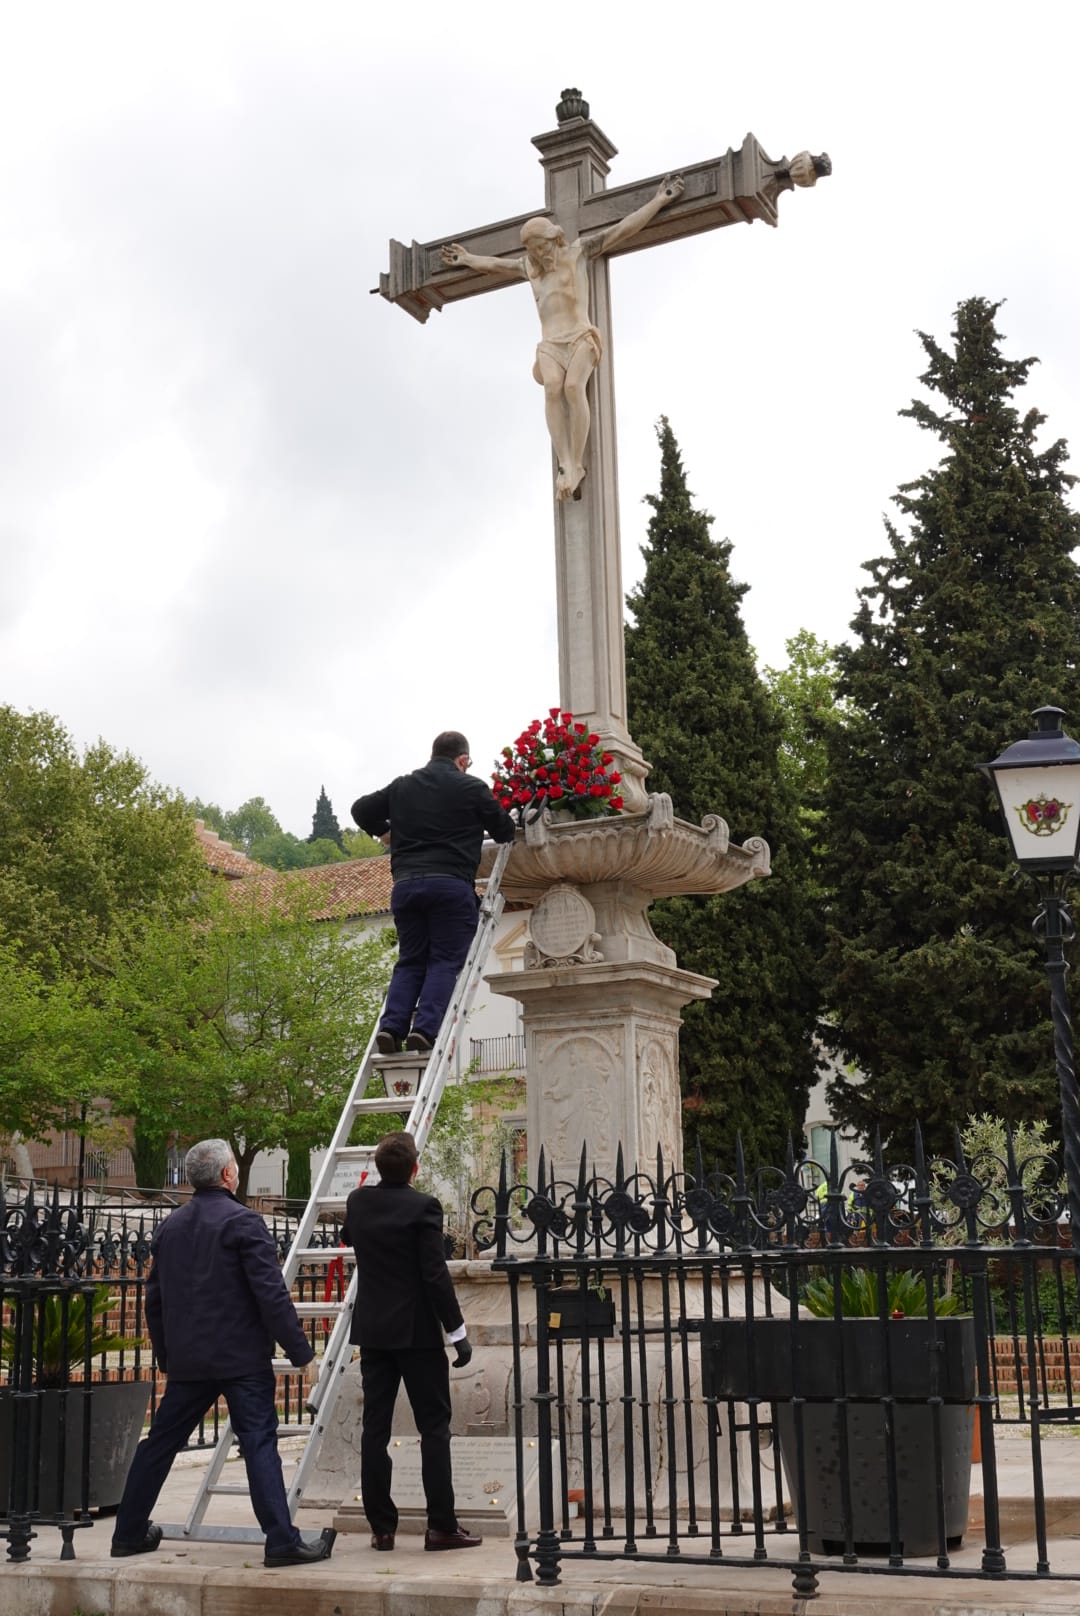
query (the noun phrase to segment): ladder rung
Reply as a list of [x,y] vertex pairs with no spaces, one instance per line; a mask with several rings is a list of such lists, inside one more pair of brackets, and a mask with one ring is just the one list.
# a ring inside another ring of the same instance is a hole
[[371,1056],[370,1062],[371,1068],[383,1071],[387,1069],[421,1069],[427,1065],[432,1051],[408,1051],[385,1055],[376,1053]]
[[[300,1424],[291,1424],[279,1423],[277,1430],[278,1437],[298,1436],[309,1437],[313,1428],[312,1423]],[[284,1459],[288,1460],[288,1455],[283,1455]]]
[[265,1541],[263,1532],[258,1527],[225,1526],[201,1522],[195,1530],[190,1532],[181,1523],[161,1523],[164,1539],[171,1541],[191,1541],[195,1540],[219,1542],[231,1542],[261,1544]]
[[358,1113],[388,1113],[393,1112],[408,1113],[417,1096],[415,1094],[398,1096],[391,1099],[381,1097],[361,1100],[355,1103],[354,1110]]
[[351,1246],[328,1246],[324,1247],[310,1247],[300,1248],[292,1253],[293,1257],[299,1262],[313,1262],[324,1261],[328,1263],[341,1259],[347,1262],[355,1262],[355,1252]]
[[324,1301],[309,1301],[293,1302],[294,1309],[299,1317],[318,1317],[341,1312],[344,1306],[343,1302],[337,1299]]
[[341,1145],[334,1151],[334,1159],[335,1163],[342,1161],[356,1161],[365,1162],[374,1160],[375,1147],[368,1145]]
[[272,1368],[276,1374],[285,1374],[302,1375],[304,1372],[304,1367],[299,1367],[295,1365],[287,1358],[273,1358],[271,1364]]
[[212,1483],[207,1486],[206,1491],[215,1495],[249,1496],[249,1487],[244,1483]]

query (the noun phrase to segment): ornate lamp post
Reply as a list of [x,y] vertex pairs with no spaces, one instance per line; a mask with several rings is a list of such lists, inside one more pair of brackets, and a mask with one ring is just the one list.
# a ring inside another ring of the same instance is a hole
[[978,766],[993,780],[1014,854],[1022,870],[1034,880],[1041,904],[1032,929],[1043,941],[1050,984],[1055,1056],[1062,1111],[1062,1134],[1073,1250],[1080,1251],[1080,1097],[1075,1066],[1064,945],[1074,937],[1074,925],[1064,892],[1076,872],[1080,838],[1080,744],[1064,734],[1061,726],[1062,710],[1048,705],[1033,712],[1038,727],[1027,738],[1008,747],[995,761]]

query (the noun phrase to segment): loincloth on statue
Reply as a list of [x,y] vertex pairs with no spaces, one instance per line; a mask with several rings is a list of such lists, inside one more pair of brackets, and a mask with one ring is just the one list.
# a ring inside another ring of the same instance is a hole
[[540,366],[540,356],[545,355],[554,360],[565,373],[582,344],[587,344],[591,351],[594,369],[602,355],[602,342],[599,330],[590,324],[574,330],[561,339],[543,340],[537,345],[536,358],[532,373],[535,380],[542,385],[544,380]]

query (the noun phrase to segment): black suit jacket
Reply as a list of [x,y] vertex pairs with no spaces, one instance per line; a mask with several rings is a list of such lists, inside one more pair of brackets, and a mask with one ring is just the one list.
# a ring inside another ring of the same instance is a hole
[[206,1380],[239,1378],[269,1367],[277,1340],[293,1363],[302,1367],[315,1353],[303,1331],[280,1270],[276,1248],[263,1219],[222,1188],[198,1190],[187,1204],[168,1216],[155,1233],[152,1244],[153,1264],[146,1290],[146,1322],[158,1361],[172,1380]]
[[464,1323],[444,1256],[442,1208],[438,1200],[409,1186],[381,1183],[356,1189],[348,1196],[344,1236],[356,1252],[357,1296],[350,1337],[353,1344],[383,1350],[443,1347],[443,1333],[456,1330]]

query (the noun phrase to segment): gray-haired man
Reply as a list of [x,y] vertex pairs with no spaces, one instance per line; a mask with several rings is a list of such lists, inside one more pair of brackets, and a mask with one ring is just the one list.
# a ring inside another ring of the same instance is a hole
[[219,1397],[225,1397],[232,1426],[243,1450],[253,1508],[266,1537],[264,1566],[282,1567],[322,1560],[330,1556],[336,1532],[327,1528],[317,1540],[303,1540],[291,1520],[277,1447],[276,1379],[272,1364],[275,1340],[298,1368],[314,1359],[281,1274],[274,1243],[262,1218],[235,1199],[239,1171],[230,1146],[221,1139],[198,1142],[187,1154],[185,1167],[195,1195],[158,1227],[152,1242],[153,1265],[146,1288],[146,1319],[158,1364],[167,1374],[167,1386],[147,1438],[138,1446],[116,1517],[111,1552],[115,1558],[155,1551],[163,1537],[149,1517],[176,1455]]

